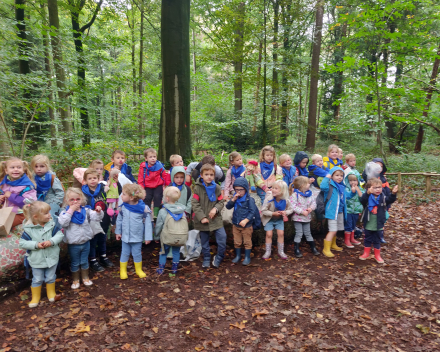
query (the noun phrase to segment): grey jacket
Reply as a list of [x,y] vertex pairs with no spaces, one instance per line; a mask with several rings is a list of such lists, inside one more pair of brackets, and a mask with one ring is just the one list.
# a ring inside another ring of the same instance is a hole
[[72,215],[64,210],[63,210],[58,218],[60,224],[65,230],[65,234],[64,241],[69,244],[82,244],[88,241],[94,237],[94,234],[90,226],[90,221],[101,221],[104,216],[104,210],[97,214],[97,212],[87,208],[86,211],[86,218],[83,224],[78,224],[71,222]]
[[152,228],[151,211],[149,207],[145,205],[145,210],[144,214],[134,213],[136,212],[131,212],[123,205],[117,209],[119,209],[119,213],[117,217],[115,234],[122,235],[121,240],[126,243],[137,243],[145,241],[152,240],[153,238],[152,236],[153,232]]

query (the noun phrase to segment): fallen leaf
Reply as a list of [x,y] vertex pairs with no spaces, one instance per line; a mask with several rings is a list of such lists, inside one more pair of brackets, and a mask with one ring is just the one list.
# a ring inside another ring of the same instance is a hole
[[404,315],[408,315],[411,316],[412,314],[408,311],[403,310],[399,309],[397,309],[398,312]]
[[152,329],[155,333],[159,333],[158,332],[159,329],[157,327],[153,327]]
[[430,328],[422,325],[421,324],[417,324],[416,326],[422,333],[426,334],[430,332]]
[[234,324],[230,324],[230,326],[235,327],[239,329],[244,329],[246,327],[244,323],[245,321],[241,322],[238,322]]
[[252,313],[252,317],[256,316],[260,316],[269,314],[269,312],[265,309],[261,310],[263,311],[257,311],[254,313]]
[[189,300],[188,303],[191,307],[194,307],[195,305],[195,301],[193,300]]
[[80,333],[89,332],[90,330],[90,326],[84,324],[84,321],[83,321],[79,323],[78,323],[76,327],[73,329],[69,329],[68,331],[76,333]]
[[317,318],[321,319],[322,317],[323,319],[323,315],[319,313],[316,313]]
[[173,291],[173,292],[178,293],[180,292],[180,289],[179,288],[175,288]]

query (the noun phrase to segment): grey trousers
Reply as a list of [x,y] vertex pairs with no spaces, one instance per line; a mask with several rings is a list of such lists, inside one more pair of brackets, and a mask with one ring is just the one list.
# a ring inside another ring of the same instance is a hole
[[309,242],[314,240],[311,234],[310,226],[310,222],[299,222],[295,221],[294,223],[295,229],[295,235],[294,242],[296,243],[300,243],[303,235],[305,236],[307,241]]

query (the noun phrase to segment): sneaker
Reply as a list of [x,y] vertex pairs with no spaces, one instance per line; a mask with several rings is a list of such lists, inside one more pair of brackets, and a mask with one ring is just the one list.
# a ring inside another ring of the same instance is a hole
[[210,268],[210,258],[206,259],[205,258],[202,264],[202,268]]
[[216,257],[215,255],[213,258],[212,264],[215,268],[219,268],[220,264],[220,262],[217,262]]
[[111,260],[107,257],[100,257],[100,264],[107,268],[113,267],[114,265]]
[[90,262],[90,267],[93,271],[97,272],[101,272],[105,270],[98,262],[99,261],[95,260]]

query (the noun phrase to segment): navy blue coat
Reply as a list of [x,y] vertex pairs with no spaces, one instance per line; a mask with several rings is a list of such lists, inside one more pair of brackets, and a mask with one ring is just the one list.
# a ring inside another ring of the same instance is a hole
[[[377,212],[377,228],[381,230],[384,226],[386,221],[386,210],[392,203],[396,201],[396,195],[391,193],[387,196],[384,191],[382,194],[378,207]],[[361,222],[363,222],[365,226],[369,220],[369,216],[370,212],[368,209],[368,200],[370,195],[365,192],[360,199],[361,204],[364,206],[364,210],[361,216]]]
[[[234,182],[233,187],[243,187],[246,191],[246,200],[239,206],[234,210],[232,220],[233,225],[240,227],[239,223],[246,218],[250,221],[246,224],[245,228],[251,227],[254,219],[255,213],[258,210],[256,206],[255,201],[249,194],[249,184],[247,180],[242,177],[238,177]],[[235,201],[230,200],[226,205],[226,209],[232,209],[235,205]]]

